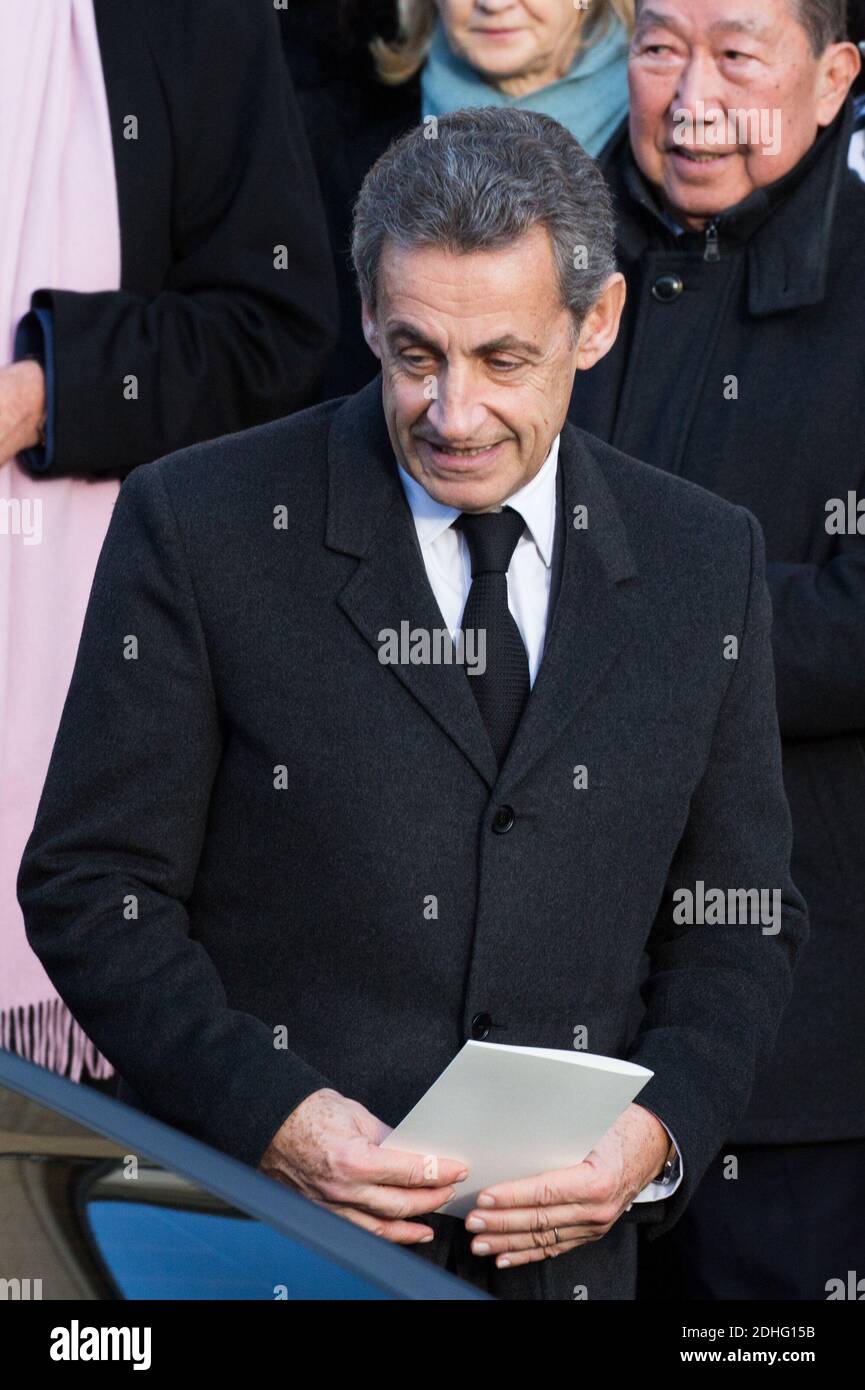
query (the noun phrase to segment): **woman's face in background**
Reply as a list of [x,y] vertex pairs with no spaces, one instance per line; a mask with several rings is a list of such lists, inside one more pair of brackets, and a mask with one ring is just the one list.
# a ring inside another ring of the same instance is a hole
[[451,49],[485,78],[513,96],[524,95],[556,81],[568,71],[577,51],[580,31],[585,15],[571,0],[435,0]]

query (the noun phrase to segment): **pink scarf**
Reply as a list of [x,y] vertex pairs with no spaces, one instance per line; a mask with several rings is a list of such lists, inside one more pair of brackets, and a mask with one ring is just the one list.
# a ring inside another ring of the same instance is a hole
[[[79,1080],[84,1066],[96,1077],[109,1077],[113,1070],[69,1014],[27,942],[15,891],[17,872],[36,812],[73,665],[94,570],[120,482],[31,477],[15,460],[0,460],[0,1045],[47,1068]],[[31,292],[39,288],[101,291],[120,287],[119,218],[110,125],[92,0],[1,0],[0,15],[0,366],[11,361],[16,324],[29,307]]]

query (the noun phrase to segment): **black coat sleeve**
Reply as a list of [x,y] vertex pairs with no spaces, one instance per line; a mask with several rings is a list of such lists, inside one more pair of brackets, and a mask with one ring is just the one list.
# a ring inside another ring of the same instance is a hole
[[310,1093],[331,1083],[295,1052],[277,1047],[273,1031],[261,1019],[231,1006],[217,968],[204,946],[191,936],[188,908],[204,839],[211,789],[221,759],[222,729],[204,634],[174,514],[161,476],[162,462],[133,473],[120,489],[94,579],[79,650],[35,823],[19,870],[18,891],[29,942],[76,1019],[153,1114],[245,1162],[256,1164],[286,1116]]
[[825,565],[773,563],[766,568],[774,609],[774,639],[779,718],[783,736],[796,740],[862,733],[865,729],[865,536],[854,534],[842,538],[838,554]]
[[[33,295],[32,306],[50,308],[53,317],[56,379],[56,446],[51,475],[93,474],[124,477],[134,467],[186,445],[276,418],[306,403],[336,338],[336,290],[320,196],[274,13],[268,0],[186,0],[173,8],[162,33],[159,5],[141,11],[153,57],[154,83],[160,85],[171,125],[174,167],[157,175],[171,177],[171,261],[158,292],[148,296],[123,290],[86,293],[45,288]],[[274,264],[277,246],[287,246],[287,267]],[[148,158],[145,128],[139,137],[140,158]]]
[[[635,1099],[652,1110],[674,1134],[683,1160],[684,1178],[676,1192],[663,1201],[634,1205],[629,1219],[652,1223],[651,1239],[669,1229],[681,1214],[708,1166],[746,1108],[758,1063],[769,1056],[792,988],[792,971],[809,933],[805,903],[790,877],[792,826],[783,784],[771,641],[772,608],[766,582],[763,535],[752,515],[741,510],[749,525],[750,566],[743,555],[743,571],[749,575],[742,615],[731,619],[727,632],[738,635],[739,650],[715,726],[709,761],[691,803],[688,821],[668,876],[664,897],[648,945],[649,969],[641,991],[647,1009],[628,1059],[652,1069],[655,1074]],[[708,888],[780,891],[780,929],[754,924],[679,924],[675,893],[684,887],[693,892],[698,879]]]

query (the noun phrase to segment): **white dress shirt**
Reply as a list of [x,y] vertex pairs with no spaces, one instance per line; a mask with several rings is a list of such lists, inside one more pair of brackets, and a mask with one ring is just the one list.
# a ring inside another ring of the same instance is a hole
[[[531,686],[535,681],[542,658],[547,625],[557,504],[557,469],[560,440],[557,436],[540,471],[525,485],[508,498],[506,504],[522,516],[527,526],[516,547],[507,572],[508,604],[523,639],[528,658]],[[412,515],[429,582],[452,640],[456,640],[471,585],[471,562],[467,539],[451,525],[460,512],[433,499],[420,484],[398,464],[398,471]],[[682,1182],[683,1168],[681,1156],[676,1145],[677,1162],[669,1183],[650,1182],[634,1199],[637,1203],[669,1197]]]
[[[527,528],[518,541],[507,574],[509,608],[517,624],[528,655],[530,681],[533,686],[542,656],[547,622],[556,513],[556,478],[559,441],[557,437],[543,466],[531,481],[507,499],[507,504],[523,517]],[[438,503],[400,465],[399,473],[413,516],[430,584],[453,641],[460,626],[471,583],[471,559],[466,537],[451,527],[460,510]]]

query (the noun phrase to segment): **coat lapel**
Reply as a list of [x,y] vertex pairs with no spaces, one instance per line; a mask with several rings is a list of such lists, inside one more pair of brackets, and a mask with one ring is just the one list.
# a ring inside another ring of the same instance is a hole
[[[634,634],[638,602],[636,586],[629,582],[637,573],[620,513],[589,443],[589,436],[567,423],[562,432],[558,467],[562,468],[564,545],[562,575],[557,601],[549,621],[542,660],[528,704],[501,771],[502,780],[510,789],[524,779],[583,706]],[[575,508],[586,507],[586,529],[574,529]]]
[[[587,700],[635,631],[635,586],[625,583],[637,573],[622,519],[585,434],[568,423],[563,427],[559,459],[562,477],[564,544],[560,587],[545,640],[544,655],[527,707],[500,774],[510,787],[525,777]],[[329,483],[326,543],[329,548],[357,557],[361,562],[337,599],[340,607],[378,656],[383,629],[399,632],[401,622],[429,631],[446,626],[427,578],[410,511],[399,479],[382,408],[379,376],[335,413],[329,437]],[[387,667],[462,752],[492,790],[499,778],[496,760],[463,666],[392,664]],[[578,530],[573,524],[576,507],[586,507],[587,526]]]
[[[357,557],[361,562],[337,599],[340,607],[378,656],[381,646],[379,635],[386,628],[398,633],[402,622],[429,632],[446,626],[428,581],[409,506],[399,480],[382,408],[380,376],[336,411],[329,438],[329,486],[326,543],[329,548]],[[491,789],[497,777],[496,759],[463,666],[391,664],[386,667],[459,748]]]

